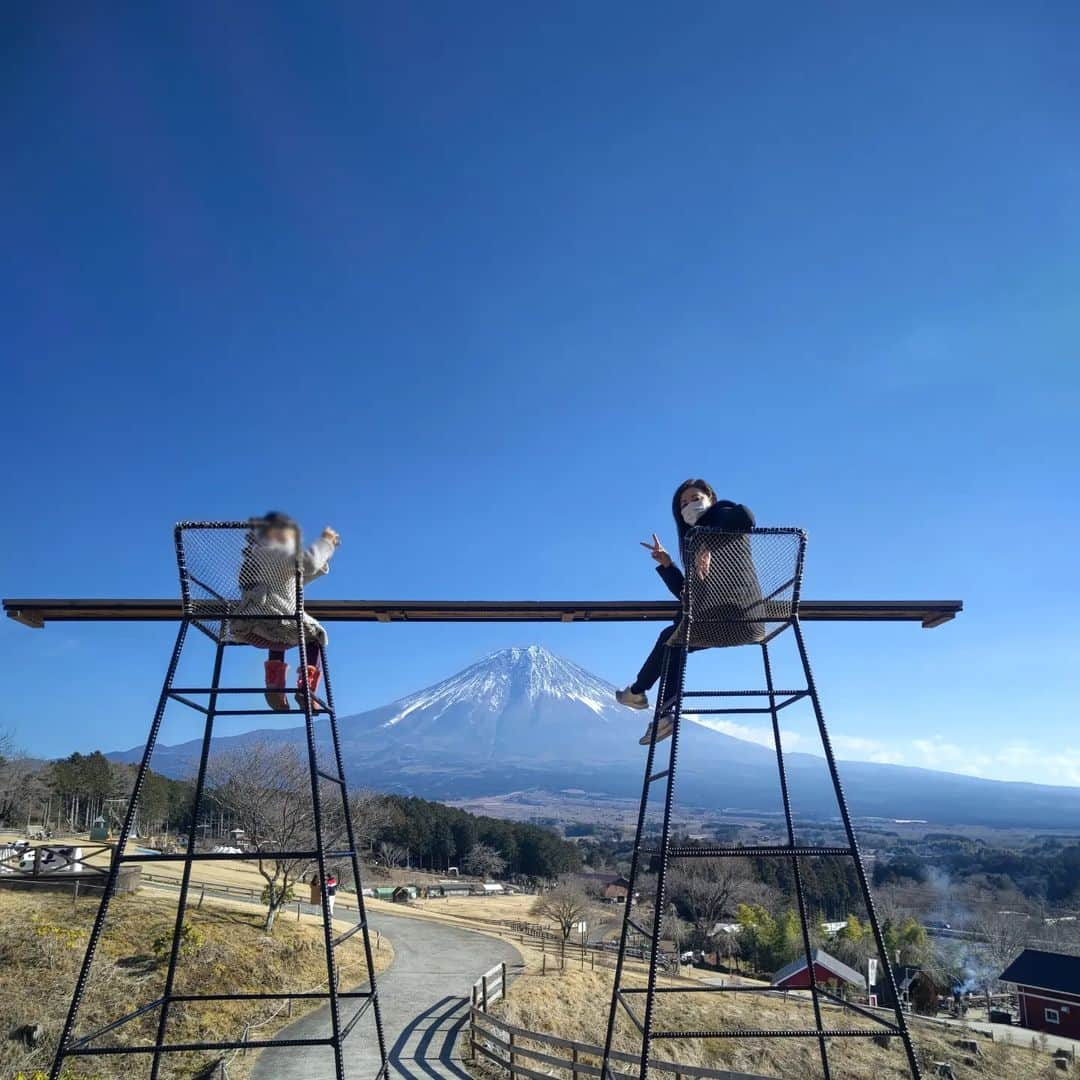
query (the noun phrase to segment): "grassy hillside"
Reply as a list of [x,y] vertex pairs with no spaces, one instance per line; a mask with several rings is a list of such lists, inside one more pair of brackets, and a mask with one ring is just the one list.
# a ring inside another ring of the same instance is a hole
[[[515,1025],[572,1040],[603,1045],[612,978],[610,971],[567,971],[558,975],[526,975],[512,985],[507,1001],[494,1005],[491,1013]],[[762,1029],[814,1027],[810,1002],[795,995],[787,999],[758,995],[667,994],[658,996],[656,1027],[671,1030]],[[785,1039],[760,1040],[716,1039],[654,1043],[654,1058],[789,1080],[814,1080],[822,1075],[816,1041]],[[1059,1076],[1048,1053],[1001,1045],[957,1028],[949,1029],[920,1022],[912,1031],[928,1077],[932,1075],[931,1062],[951,1062],[956,1080],[1010,1080]],[[833,1080],[904,1080],[909,1077],[905,1055],[897,1040],[886,1050],[867,1038],[832,1039],[829,1049]],[[834,1008],[826,1012],[826,1023],[843,1028],[875,1027],[872,1022]],[[635,1052],[640,1048],[627,1017],[620,1012],[618,1049]],[[980,1052],[974,1065],[965,1065],[958,1039],[979,1038]],[[639,998],[638,1015],[643,1010],[643,998]]]
[[[46,1033],[43,1043],[34,1049],[9,1038],[0,1039],[0,1077],[31,1076],[50,1063],[97,906],[95,899],[81,899],[74,906],[69,892],[46,894],[0,890],[0,1036],[26,1025],[41,1025]],[[321,926],[313,919],[280,918],[272,937],[262,933],[259,909],[207,901],[201,910],[189,910],[187,939],[177,976],[176,992],[208,993],[322,989],[326,979]],[[171,935],[176,900],[144,892],[114,899],[77,1030],[84,1034],[159,996],[168,959],[160,939]],[[238,1038],[247,1024],[260,1024],[257,1037],[267,1037],[306,1009],[297,1001],[291,1014],[275,1002],[217,1002],[205,1005],[176,1005],[170,1013],[169,1041],[214,1041]],[[70,1077],[118,1078],[143,1073],[130,1059],[72,1059]],[[366,977],[361,935],[356,935],[338,950],[343,986],[355,985]],[[100,1045],[153,1042],[157,1015],[155,1011],[98,1040]],[[162,1077],[193,1077],[220,1054],[167,1055]],[[230,1078],[243,1078],[255,1055],[229,1061]],[[378,970],[388,965],[393,954],[384,938],[376,958]]]

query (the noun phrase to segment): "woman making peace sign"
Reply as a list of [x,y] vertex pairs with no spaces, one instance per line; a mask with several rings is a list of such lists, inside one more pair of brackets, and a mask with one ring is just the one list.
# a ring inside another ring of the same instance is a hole
[[[714,489],[702,479],[689,479],[679,485],[673,497],[672,508],[681,553],[688,533],[708,512],[708,525],[738,532],[755,526],[754,514],[745,506],[726,500],[718,500]],[[678,622],[662,631],[634,681],[615,695],[617,702],[635,709],[649,709],[648,692],[660,678],[669,641],[677,626]],[[654,532],[650,542],[640,542],[657,564],[657,572],[674,596],[683,599],[685,577]],[[661,711],[657,741],[669,738],[673,728],[673,706]],[[682,665],[684,654],[680,648],[672,652],[669,685],[676,685],[681,673],[675,665]],[[652,723],[638,742],[646,746],[652,738]],[[698,565],[700,575],[708,574],[709,565]],[[707,560],[709,552],[703,551],[702,556]]]

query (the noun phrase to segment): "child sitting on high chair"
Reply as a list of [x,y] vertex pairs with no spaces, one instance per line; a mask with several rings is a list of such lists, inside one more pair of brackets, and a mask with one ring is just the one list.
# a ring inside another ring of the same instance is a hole
[[[755,524],[754,514],[745,506],[726,500],[718,500],[714,489],[702,479],[689,479],[680,484],[673,497],[672,508],[681,553],[685,564],[685,541],[692,527],[706,525],[730,531],[741,531],[753,528]],[[635,709],[649,709],[648,691],[657,683],[663,671],[665,658],[669,659],[668,686],[675,686],[681,674],[679,669],[684,657],[682,649],[668,644],[679,625],[678,621],[663,630],[633,683],[614,694],[619,703]],[[657,571],[669,590],[685,604],[686,583],[684,576],[654,532],[651,542],[640,542],[658,564]],[[656,741],[662,741],[672,734],[674,722],[673,694],[668,699],[672,706],[661,712]],[[647,746],[652,738],[652,722],[638,742]],[[697,572],[703,577],[709,573],[709,565],[697,566]],[[708,560],[708,551],[703,551],[702,558]]]
[[[294,619],[253,618],[276,614],[289,616],[296,612],[296,571],[300,532],[297,522],[280,512],[270,512],[251,523],[239,576],[241,594],[231,621],[231,633],[234,640],[270,650],[265,666],[266,701],[274,711],[287,711],[289,707],[286,693],[288,666],[285,661],[286,650],[298,645],[298,630]],[[322,625],[305,612],[303,618],[308,668],[298,674],[296,701],[302,709],[306,694],[311,693],[313,712],[320,707],[314,696],[320,680],[321,653],[328,636]],[[316,541],[300,553],[300,565],[304,585],[329,572],[329,561],[341,542],[338,533],[328,526]]]

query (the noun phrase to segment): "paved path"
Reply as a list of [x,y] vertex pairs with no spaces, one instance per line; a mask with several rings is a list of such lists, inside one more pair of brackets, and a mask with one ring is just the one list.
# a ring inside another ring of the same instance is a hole
[[[522,957],[512,945],[495,938],[432,920],[369,912],[370,927],[388,936],[394,948],[394,964],[378,978],[379,998],[392,1075],[424,1080],[446,1077],[463,1078],[469,1076],[460,1064],[459,1035],[465,1025],[472,984],[484,972],[504,961],[513,973],[519,969]],[[252,1074],[253,1080],[334,1080],[332,1051],[322,1048],[286,1048],[261,1052]],[[378,1070],[379,1061],[372,1014],[370,1009],[345,1041],[346,1077],[350,1080],[372,1080]],[[308,1038],[329,1036],[329,1013],[325,1008],[300,1019],[277,1033],[274,1038]],[[357,1006],[352,1001],[341,1004],[344,1022]]]

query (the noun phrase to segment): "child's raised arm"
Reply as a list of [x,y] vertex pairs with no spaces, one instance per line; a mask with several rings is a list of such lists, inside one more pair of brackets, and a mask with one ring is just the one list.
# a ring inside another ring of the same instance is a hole
[[323,531],[319,539],[312,543],[303,553],[303,572],[305,583],[329,572],[329,562],[340,543],[340,535],[332,528],[328,526]]

